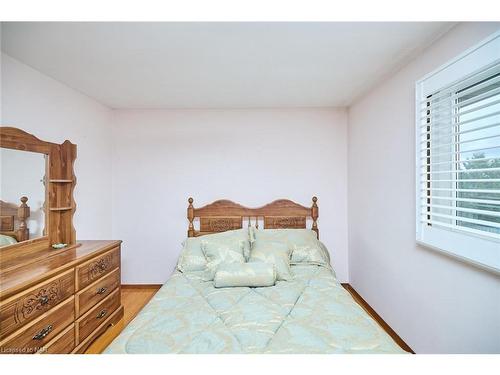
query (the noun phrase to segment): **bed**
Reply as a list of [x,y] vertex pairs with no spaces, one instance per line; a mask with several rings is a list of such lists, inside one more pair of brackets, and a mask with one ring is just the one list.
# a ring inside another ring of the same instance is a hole
[[[152,299],[138,315],[106,349],[105,353],[328,353],[405,353],[379,325],[359,306],[337,280],[329,261],[322,263],[294,263],[290,265],[291,279],[276,281],[273,286],[261,287],[216,287],[214,281],[205,279],[206,270],[194,270],[189,272],[177,269]],[[194,208],[190,197],[188,211],[188,237],[196,237],[220,232],[241,230],[245,219],[258,230],[259,221],[264,224],[264,229],[287,229],[300,230],[306,228],[307,219],[312,219],[312,232],[319,237],[317,199],[313,198],[312,207],[305,207],[288,200],[279,200],[260,208],[248,208],[226,200],[218,201],[198,209]],[[194,228],[194,219],[199,219],[199,231]]]

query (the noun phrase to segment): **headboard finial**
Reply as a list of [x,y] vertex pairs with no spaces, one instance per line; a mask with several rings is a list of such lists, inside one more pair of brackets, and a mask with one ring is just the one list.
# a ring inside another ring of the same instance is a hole
[[317,221],[319,214],[319,209],[317,203],[317,197],[313,195],[312,200],[313,202],[311,210],[311,216],[313,220],[312,229],[314,231],[317,233],[317,237],[319,238],[319,230],[317,225]]
[[30,215],[30,208],[27,204],[28,198],[24,196],[20,198],[21,204],[18,209],[19,227],[17,231],[17,238],[19,242],[24,241],[29,239],[29,229],[27,226],[27,220]]
[[188,198],[189,205],[187,209],[187,215],[189,223],[188,228],[188,237],[194,237],[195,234],[193,221],[194,219],[194,215],[193,198],[191,197]]

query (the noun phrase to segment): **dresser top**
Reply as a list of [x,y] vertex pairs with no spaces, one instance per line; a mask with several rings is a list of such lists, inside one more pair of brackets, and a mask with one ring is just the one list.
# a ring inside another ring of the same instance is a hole
[[78,241],[78,244],[67,249],[57,250],[50,248],[38,250],[28,259],[21,259],[18,264],[3,264],[0,257],[0,299],[3,299],[23,289],[53,276],[58,273],[70,268],[91,258],[100,253],[104,252],[120,245],[122,241],[112,240],[89,240],[85,241]]

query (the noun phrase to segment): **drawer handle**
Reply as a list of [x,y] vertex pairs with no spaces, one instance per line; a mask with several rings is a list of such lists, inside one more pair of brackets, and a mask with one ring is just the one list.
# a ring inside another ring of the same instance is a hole
[[100,259],[102,260],[99,260],[97,264],[98,268],[99,268],[103,271],[107,269],[107,265],[104,259]]
[[46,305],[49,301],[49,297],[46,295],[44,295],[39,298],[39,301],[41,305]]
[[96,318],[99,319],[103,318],[105,315],[106,317],[107,311],[108,310],[104,309],[100,311]]
[[33,340],[41,340],[43,339],[52,331],[53,327],[52,325],[48,325],[48,326],[44,328],[39,332],[35,335],[33,336]]
[[101,287],[101,288],[97,290],[96,294],[100,295],[103,294],[107,291],[107,288],[105,287]]

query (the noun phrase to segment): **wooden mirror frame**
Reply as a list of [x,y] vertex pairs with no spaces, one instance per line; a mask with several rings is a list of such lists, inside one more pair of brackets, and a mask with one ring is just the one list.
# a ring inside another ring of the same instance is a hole
[[45,225],[44,236],[0,248],[0,252],[20,247],[33,246],[37,248],[47,248],[53,244],[64,243],[71,245],[76,244],[76,231],[73,225],[73,216],[76,209],[73,193],[76,182],[73,167],[77,154],[76,145],[67,140],[63,143],[59,144],[43,141],[33,135],[15,127],[0,127],[0,148],[4,148],[39,153],[47,155],[46,161],[45,178]]

